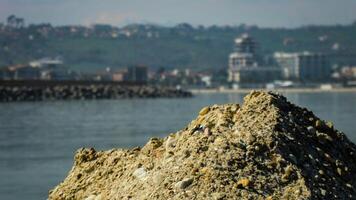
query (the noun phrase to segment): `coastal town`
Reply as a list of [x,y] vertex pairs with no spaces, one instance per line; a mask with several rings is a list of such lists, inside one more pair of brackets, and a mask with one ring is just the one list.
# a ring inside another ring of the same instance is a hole
[[[36,59],[29,58],[20,60],[3,61],[0,67],[0,80],[6,81],[15,80],[79,81],[108,82],[125,82],[144,83],[187,89],[226,89],[265,88],[269,89],[280,88],[322,88],[327,89],[347,87],[354,87],[356,83],[356,56],[349,53],[337,42],[331,42],[332,45],[328,51],[310,51],[306,50],[294,51],[289,51],[287,47],[298,42],[291,37],[282,38],[285,50],[273,51],[264,54],[261,50],[267,48],[248,32],[253,32],[254,27],[243,26],[238,28],[242,32],[230,41],[231,49],[225,49],[225,65],[215,67],[195,67],[182,63],[177,66],[165,65],[156,65],[139,61],[133,61],[129,64],[117,64],[94,67],[94,70],[81,69],[66,61],[70,59],[63,55],[37,53]],[[0,51],[5,55],[11,55],[16,47],[11,47],[11,40],[24,40],[31,45],[35,45],[52,37],[59,38],[75,38],[88,39],[92,38],[117,40],[124,41],[136,38],[143,40],[152,40],[167,36],[162,35],[154,25],[134,25],[121,28],[114,27],[109,25],[97,24],[90,27],[80,26],[72,26],[54,27],[49,24],[30,25],[25,27],[24,19],[13,16],[9,16],[5,24],[0,24],[0,35],[5,38],[7,42],[3,42]],[[173,28],[178,37],[182,37],[200,29],[204,31],[204,27],[195,28],[187,24],[180,24]],[[329,35],[320,35],[317,39],[321,44],[331,40]],[[97,56],[100,52],[90,51],[87,59]],[[44,51],[40,45],[36,51]]]

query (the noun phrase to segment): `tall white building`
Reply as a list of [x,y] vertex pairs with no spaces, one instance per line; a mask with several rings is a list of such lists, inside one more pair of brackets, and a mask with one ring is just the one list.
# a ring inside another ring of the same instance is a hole
[[282,71],[282,75],[284,79],[298,80],[317,81],[325,80],[329,78],[331,71],[325,55],[320,53],[300,52],[302,53],[288,53],[278,52],[273,55],[275,59]]
[[248,34],[244,34],[235,40],[235,46],[234,51],[229,56],[228,77],[228,81],[232,83],[244,84],[245,83],[262,83],[279,78],[280,72],[278,68],[272,67],[260,66],[256,58],[256,43],[252,37],[251,38]]

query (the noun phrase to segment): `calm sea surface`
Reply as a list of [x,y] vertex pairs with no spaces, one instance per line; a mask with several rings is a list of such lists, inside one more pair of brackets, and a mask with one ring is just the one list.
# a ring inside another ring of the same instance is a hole
[[[202,94],[189,99],[147,99],[125,100],[75,101],[6,103],[0,104],[0,199],[12,200],[23,199],[31,200],[46,199],[49,190],[63,180],[73,164],[73,154],[79,147],[94,147],[100,150],[115,148],[130,147],[142,145],[151,137],[163,137],[182,128],[194,118],[202,106],[232,102],[242,103],[243,94]],[[285,95],[294,103],[311,109],[315,114],[323,119],[333,121],[337,129],[345,132],[352,141],[356,142],[356,93],[286,93]]]

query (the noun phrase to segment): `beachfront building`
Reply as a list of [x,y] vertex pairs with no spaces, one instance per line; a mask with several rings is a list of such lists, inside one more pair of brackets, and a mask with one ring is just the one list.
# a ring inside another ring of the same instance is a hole
[[33,61],[26,64],[21,64],[9,66],[5,67],[7,68],[0,69],[0,79],[15,80],[70,80],[77,79],[76,74],[63,65],[63,62],[58,59],[45,58]]
[[0,80],[6,80],[11,79],[11,75],[8,69],[6,68],[0,68]]
[[41,79],[46,80],[73,80],[78,78],[77,75],[66,66],[64,64],[61,58],[43,58],[41,59],[32,61],[28,64],[33,68],[37,68],[40,69],[41,73]]
[[57,58],[51,59],[53,58],[43,58],[41,59],[32,61],[28,64],[32,67],[43,68],[53,68],[59,66],[63,64],[63,61],[61,59]]
[[273,55],[276,61],[282,71],[282,75],[284,79],[292,80],[309,81],[321,81],[329,79],[330,77],[331,70],[325,55],[321,53],[302,52],[300,53],[290,53],[278,52]]
[[39,68],[38,67],[34,67],[27,65],[15,65],[17,66],[12,66],[8,67],[9,71],[12,72],[13,76],[12,80],[33,80],[40,79],[41,77],[41,73]]
[[230,83],[244,85],[242,84],[257,83],[266,83],[279,78],[280,76],[280,69],[275,67],[259,65],[258,60],[257,62],[256,47],[257,45],[254,39],[247,34],[243,34],[243,35],[235,40],[235,44],[234,51],[229,56],[228,76],[228,80]]
[[112,76],[112,80],[116,82],[121,82],[125,81],[125,77],[127,76],[127,69],[120,69],[122,70],[118,70],[114,72],[113,72]]
[[137,82],[144,83],[148,81],[148,70],[147,66],[131,66],[129,67],[128,67],[126,80],[134,82]]

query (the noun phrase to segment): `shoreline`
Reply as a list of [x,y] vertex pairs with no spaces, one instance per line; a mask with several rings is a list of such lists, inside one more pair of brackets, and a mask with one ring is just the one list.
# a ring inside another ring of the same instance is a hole
[[341,92],[339,93],[348,92],[355,92],[356,94],[356,87],[352,87],[350,88],[334,88],[330,89],[312,88],[280,88],[274,89],[256,88],[252,88],[246,89],[248,88],[238,89],[191,89],[187,90],[189,91],[193,94],[203,94],[222,93],[249,93],[249,92],[254,90],[267,91],[271,91],[281,93],[318,93],[337,92]]

